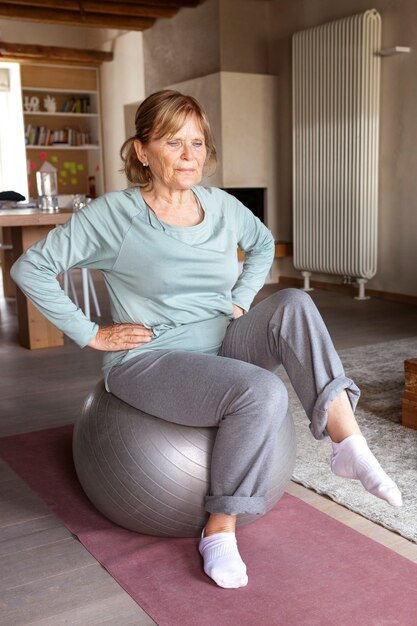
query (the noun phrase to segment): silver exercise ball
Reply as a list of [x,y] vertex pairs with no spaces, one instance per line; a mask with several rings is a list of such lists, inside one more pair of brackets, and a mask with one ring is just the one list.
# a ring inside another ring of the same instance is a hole
[[[198,537],[208,517],[204,509],[204,497],[208,492],[211,454],[217,428],[180,426],[141,412],[108,393],[101,382],[89,395],[84,405],[82,413],[75,426],[73,440],[73,453],[75,466],[79,480],[89,499],[102,514],[124,528],[148,535],[176,537]],[[295,432],[292,418],[289,414],[280,429],[267,498],[267,510],[271,509],[281,497],[290,478],[295,464]],[[244,513],[238,516],[238,525],[243,526],[260,517]]]

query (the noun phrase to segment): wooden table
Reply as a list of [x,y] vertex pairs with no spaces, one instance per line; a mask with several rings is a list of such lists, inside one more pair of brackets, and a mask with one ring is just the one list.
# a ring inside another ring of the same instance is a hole
[[[72,216],[72,209],[61,209],[55,212],[46,212],[35,209],[11,209],[9,210],[0,210],[0,226],[3,230],[3,241],[12,243],[12,249],[2,251],[2,260],[5,294],[7,296],[13,296],[14,292],[9,273],[14,260],[35,242],[43,238],[52,228],[67,221]],[[19,341],[22,346],[31,349],[62,346],[64,342],[63,333],[50,323],[23,294],[20,289],[16,288],[16,293],[19,335]]]
[[404,360],[405,382],[402,403],[402,424],[407,427],[417,429],[417,358]]

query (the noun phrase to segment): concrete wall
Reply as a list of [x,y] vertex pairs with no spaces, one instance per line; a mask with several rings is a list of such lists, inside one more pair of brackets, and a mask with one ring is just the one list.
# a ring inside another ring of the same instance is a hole
[[164,88],[168,85],[211,74],[220,71],[219,0],[207,0],[196,8],[182,8],[174,18],[165,20],[158,20],[152,28],[143,32],[144,44],[145,88],[147,95]]
[[[389,292],[417,295],[417,248],[416,244],[417,224],[416,198],[417,194],[417,60],[417,3],[413,0],[373,0],[371,5],[365,0],[273,0],[271,7],[270,26],[269,70],[279,76],[280,101],[279,136],[280,187],[279,196],[279,207],[282,238],[292,238],[291,145],[291,36],[294,32],[332,20],[362,12],[369,8],[376,8],[382,16],[382,47],[391,47],[396,45],[411,46],[411,54],[383,58],[381,65],[380,175],[379,192],[379,258],[377,275],[367,284],[371,288]],[[282,261],[280,265],[281,274],[299,276],[289,261]],[[339,278],[317,275],[316,278],[336,282]]]
[[270,0],[219,0],[220,63],[221,71],[265,74],[269,73],[268,64],[268,32]]
[[147,95],[172,84],[212,74],[220,71],[268,74],[268,28],[269,0],[206,0],[199,7],[190,9],[182,8],[174,18],[167,20],[158,20],[152,28],[144,32],[145,86]]

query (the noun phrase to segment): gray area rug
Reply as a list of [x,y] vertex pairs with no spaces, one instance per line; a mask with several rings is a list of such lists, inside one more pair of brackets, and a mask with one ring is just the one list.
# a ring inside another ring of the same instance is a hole
[[320,442],[313,439],[308,427],[308,421],[282,367],[278,373],[288,387],[291,409],[297,430],[297,459],[293,480],[322,494],[369,519],[417,543],[417,431],[401,426],[401,406],[404,383],[404,359],[417,357],[417,337],[338,351],[347,375],[355,381],[362,393],[356,412],[356,417],[371,449],[385,470],[397,483],[403,495],[403,507],[395,508],[368,494],[357,481],[343,479],[332,474],[330,470],[331,445],[329,439]]

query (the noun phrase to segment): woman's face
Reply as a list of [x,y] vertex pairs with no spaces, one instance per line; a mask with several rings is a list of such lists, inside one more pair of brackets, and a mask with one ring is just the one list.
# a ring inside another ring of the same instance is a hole
[[139,140],[135,141],[136,154],[142,163],[147,163],[152,175],[153,184],[158,187],[162,186],[171,190],[185,190],[200,182],[202,177],[204,164],[206,160],[207,153],[204,136],[196,115],[190,115],[186,120],[183,126],[172,136],[165,136],[159,139],[150,140],[147,144],[142,144]]

